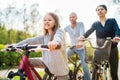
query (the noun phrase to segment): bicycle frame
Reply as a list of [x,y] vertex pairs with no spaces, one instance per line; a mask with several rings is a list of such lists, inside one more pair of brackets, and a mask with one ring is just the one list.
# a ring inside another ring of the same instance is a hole
[[[20,49],[24,51],[25,51],[25,53],[23,57],[22,58],[22,62],[20,63],[18,71],[14,73],[12,70],[8,75],[8,78],[12,79],[14,76],[20,76],[20,80],[25,80],[27,76],[28,80],[42,80],[41,76],[40,76],[33,66],[31,65],[29,59],[28,61],[30,52],[40,50],[49,50],[47,45],[22,45],[24,46],[13,47],[15,46],[10,46],[8,49],[8,51],[14,51],[18,49]],[[60,49],[61,46],[59,44],[56,49]],[[51,77],[51,75],[47,74],[49,75],[49,80]],[[47,68],[46,66],[45,68]]]
[[[36,80],[34,78],[35,75],[37,78],[37,80],[42,80],[41,76],[38,74],[38,73],[30,63],[28,59],[29,57],[30,51],[27,50],[26,49],[25,54],[22,58],[22,62],[20,64],[18,71],[15,73],[12,72],[12,71],[8,74],[8,78],[10,78],[10,79],[14,77],[15,76],[20,76],[20,80],[25,80],[25,79],[27,75],[28,80]],[[34,73],[34,76],[33,75]]]

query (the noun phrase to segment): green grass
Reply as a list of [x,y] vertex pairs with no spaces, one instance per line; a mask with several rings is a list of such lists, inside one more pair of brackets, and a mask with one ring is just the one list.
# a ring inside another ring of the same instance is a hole
[[[12,80],[20,80],[20,77],[19,76],[15,76]],[[39,73],[42,78],[44,74],[44,71],[42,71],[40,72]],[[1,78],[0,76],[0,80],[9,80],[6,78]],[[28,80],[27,78],[26,80]]]
[[[44,71],[42,71],[40,72],[39,73],[42,78],[44,74]],[[14,80],[19,80],[19,77],[17,76],[12,79]],[[26,80],[27,80],[27,79],[26,78]]]

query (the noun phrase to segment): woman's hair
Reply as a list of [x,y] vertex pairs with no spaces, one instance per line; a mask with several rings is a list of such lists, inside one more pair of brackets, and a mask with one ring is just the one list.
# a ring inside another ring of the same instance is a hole
[[[61,27],[60,26],[59,18],[55,13],[49,12],[50,13],[46,13],[51,16],[52,16],[55,22],[54,26],[52,30],[53,30],[53,33],[52,33],[50,41],[52,41],[54,36],[54,34],[55,34],[57,29]],[[47,31],[44,27],[43,30],[43,32],[45,36],[48,32],[48,29]]]
[[96,11],[98,7],[103,7],[107,12],[107,6],[104,4],[97,6]]

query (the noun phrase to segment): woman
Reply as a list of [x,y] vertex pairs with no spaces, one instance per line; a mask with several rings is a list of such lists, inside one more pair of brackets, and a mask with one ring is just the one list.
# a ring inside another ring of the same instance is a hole
[[[55,75],[56,75],[58,80],[68,80],[68,72],[69,72],[67,60],[67,56],[65,52],[65,31],[64,33],[62,29],[60,29],[60,25],[59,20],[57,15],[53,13],[47,13],[44,17],[44,27],[43,31],[44,29],[44,34],[34,38],[30,38],[22,41],[16,44],[16,46],[19,46],[27,43],[28,44],[44,44],[49,46],[47,47],[51,50],[49,51],[43,51],[42,53],[42,57],[45,64],[48,68],[51,73]],[[37,67],[41,66],[40,64],[40,60],[38,59],[30,59],[31,64],[36,67],[37,65]],[[56,49],[57,45],[61,45],[61,49],[56,50],[58,49]]]
[[[99,18],[99,21],[94,22],[91,27],[84,35],[85,36],[81,36],[80,39],[82,39],[86,38],[92,33],[94,32],[92,31],[96,31],[96,36],[97,40],[99,38],[105,38],[110,37],[114,40],[113,41],[111,48],[109,60],[111,69],[111,72],[112,80],[118,80],[118,74],[117,76],[118,70],[118,53],[117,42],[118,42],[120,38],[119,39],[120,34],[120,30],[116,21],[114,18],[106,18],[107,9],[106,5],[99,5],[98,7],[97,5],[96,11]],[[94,80],[94,75],[93,75],[92,79],[93,78],[92,80]],[[95,51],[95,55],[96,57],[97,53]],[[95,58],[94,56],[94,60]]]

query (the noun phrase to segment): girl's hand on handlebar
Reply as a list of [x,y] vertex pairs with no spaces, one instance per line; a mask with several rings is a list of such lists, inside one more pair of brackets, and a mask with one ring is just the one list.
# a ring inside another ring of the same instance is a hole
[[56,42],[51,41],[48,43],[48,47],[50,50],[51,51],[55,50],[59,44],[60,43]]

